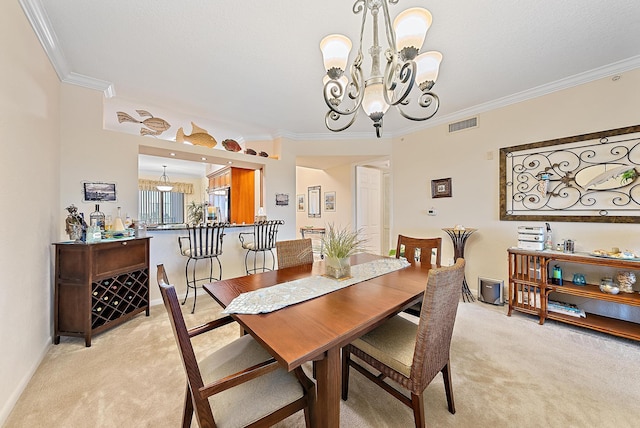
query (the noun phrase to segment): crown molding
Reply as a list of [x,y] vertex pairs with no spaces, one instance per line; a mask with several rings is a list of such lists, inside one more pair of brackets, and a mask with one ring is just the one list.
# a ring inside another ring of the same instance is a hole
[[71,71],[63,51],[44,8],[39,0],[19,0],[21,6],[25,14],[58,76],[60,81],[85,87],[91,89],[102,91],[107,98],[113,97],[116,93],[112,83],[106,81],[75,73]]

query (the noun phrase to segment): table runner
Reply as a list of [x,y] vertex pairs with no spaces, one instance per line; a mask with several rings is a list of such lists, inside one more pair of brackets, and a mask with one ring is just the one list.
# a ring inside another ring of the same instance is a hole
[[323,276],[312,276],[241,294],[232,300],[223,312],[227,314],[255,314],[272,312],[288,306],[318,297],[348,286],[374,278],[406,267],[410,265],[405,259],[385,258],[357,265],[351,266],[351,277],[343,280],[338,280]]

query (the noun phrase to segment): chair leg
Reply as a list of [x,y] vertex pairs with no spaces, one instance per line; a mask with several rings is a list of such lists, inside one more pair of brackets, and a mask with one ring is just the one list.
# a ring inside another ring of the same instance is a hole
[[246,274],[249,275],[248,257],[250,250],[247,250],[245,257],[245,266]]
[[412,409],[414,414],[415,426],[417,428],[425,428],[426,424],[425,417],[424,404],[423,393],[417,394],[411,393],[411,399]]
[[275,270],[275,257],[273,253],[272,249],[269,249],[270,253],[271,253],[272,261],[272,267],[271,269],[272,271]]
[[216,260],[218,264],[219,268],[219,274],[217,279],[220,280],[222,279],[222,268],[221,263],[218,257],[215,257]]
[[189,291],[189,276],[188,269],[191,259],[189,258],[186,263],[185,268],[186,287],[187,286],[185,297],[182,303],[183,306],[185,304],[188,297]]
[[342,378],[341,380],[342,392],[341,396],[343,401],[348,401],[349,378],[350,364],[349,366],[350,356],[350,352],[345,346],[342,350]]
[[448,362],[441,371],[443,376],[444,383],[447,401],[448,409],[451,414],[455,414],[455,406],[453,392],[452,388],[451,373]]
[[[192,309],[191,313],[193,314],[195,311],[196,304],[197,300],[197,282],[196,271],[197,259],[194,259],[194,261],[192,273],[192,286],[194,290],[194,300]],[[189,287],[188,283],[186,287]]]
[[213,259],[211,256],[209,259],[210,268],[209,281],[209,282],[213,282]]
[[182,428],[190,428],[193,414],[193,405],[191,393],[190,389],[188,383],[186,387],[183,415]]

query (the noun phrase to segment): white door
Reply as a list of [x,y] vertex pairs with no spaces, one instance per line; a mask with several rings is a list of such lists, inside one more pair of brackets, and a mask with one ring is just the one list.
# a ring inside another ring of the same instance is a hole
[[378,169],[356,166],[356,229],[362,231],[362,235],[367,241],[367,251],[375,254],[381,254],[382,218],[382,172]]

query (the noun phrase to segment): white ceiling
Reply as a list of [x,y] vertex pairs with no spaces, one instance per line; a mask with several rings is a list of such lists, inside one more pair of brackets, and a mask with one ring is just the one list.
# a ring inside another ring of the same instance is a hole
[[[134,107],[162,113],[169,122],[194,121],[221,141],[228,137],[241,141],[281,137],[310,140],[336,137],[323,126],[326,109],[322,95],[323,66],[318,42],[329,33],[339,32],[348,35],[355,44],[350,59],[354,59],[361,17],[352,13],[352,1],[326,0],[320,2],[245,0],[241,1],[109,0],[20,0],[62,80],[93,86],[103,84],[111,104],[124,106],[134,116]],[[433,90],[440,96],[441,108],[435,118],[426,122],[410,122],[391,109],[385,116],[383,137],[398,136],[433,124],[453,121],[493,108],[566,87],[640,67],[640,0],[538,0],[534,1],[492,0],[482,1],[460,0],[437,1],[402,0],[389,6],[392,18],[407,7],[421,6],[429,9],[434,17],[423,50],[439,50],[444,56],[439,79]],[[361,112],[358,121],[340,137],[374,137],[370,120]],[[166,133],[175,136],[175,126]]]

